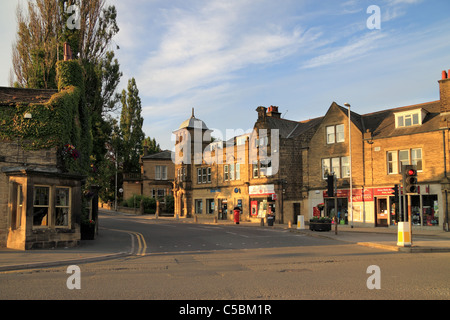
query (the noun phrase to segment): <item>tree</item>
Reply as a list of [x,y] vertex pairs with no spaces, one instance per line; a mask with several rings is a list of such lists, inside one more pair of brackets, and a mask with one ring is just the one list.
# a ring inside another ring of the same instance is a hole
[[[84,103],[89,119],[85,119],[86,123],[90,123],[90,130],[84,131],[96,138],[91,140],[92,150],[91,159],[93,167],[102,168],[108,165],[105,161],[109,161],[106,156],[108,145],[112,132],[112,125],[107,115],[109,111],[114,111],[120,100],[120,96],[116,91],[122,74],[113,50],[113,37],[119,30],[116,20],[117,12],[114,6],[106,6],[105,0],[91,0],[87,1],[73,0],[27,0],[27,11],[18,5],[16,14],[18,23],[17,36],[12,48],[13,66],[10,82],[16,87],[31,88],[57,88],[56,77],[56,65],[58,61],[63,59],[63,46],[65,42],[69,43],[73,53],[73,58],[77,60],[83,68],[83,81],[85,85],[85,92]],[[67,24],[74,16],[74,12],[68,9],[72,7],[76,8],[76,17],[79,21],[74,28]],[[93,183],[100,183],[96,178],[100,178],[96,172],[92,172]]]
[[120,128],[122,139],[121,157],[123,158],[123,172],[140,172],[140,167],[139,161],[143,148],[143,141],[145,137],[143,130],[142,132],[143,120],[141,115],[142,107],[138,89],[134,78],[131,78],[128,82],[127,91],[123,90],[121,97],[122,108],[120,120]]
[[151,139],[150,137],[146,137],[143,142],[143,147],[145,148],[146,146],[148,154],[154,154],[162,151],[159,144],[157,143],[155,138]]

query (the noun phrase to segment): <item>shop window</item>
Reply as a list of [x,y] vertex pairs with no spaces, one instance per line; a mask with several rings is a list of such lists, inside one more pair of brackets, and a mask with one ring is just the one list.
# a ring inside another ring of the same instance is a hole
[[14,183],[13,186],[12,194],[11,201],[12,199],[12,203],[11,210],[12,208],[11,217],[11,229],[14,230],[20,228],[21,224],[22,213],[23,207],[23,190],[22,185]]
[[65,226],[65,227],[69,226],[70,213],[71,199],[71,188],[57,187],[55,193],[56,193],[55,210],[55,226]]
[[33,203],[33,226],[48,226],[49,208],[50,191],[50,187],[46,186],[37,186],[34,188]]
[[213,214],[214,213],[215,205],[214,199],[207,199],[206,202],[207,208],[207,212],[205,213],[209,214]]
[[201,199],[197,199],[196,201],[195,199],[195,213],[200,214],[202,214],[203,210],[202,209],[202,203],[203,203]]

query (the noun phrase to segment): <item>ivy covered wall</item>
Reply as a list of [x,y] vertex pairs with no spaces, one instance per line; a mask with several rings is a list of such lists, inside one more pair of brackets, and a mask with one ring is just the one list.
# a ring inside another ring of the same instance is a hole
[[[86,174],[90,167],[90,157],[92,146],[92,135],[90,129],[90,118],[86,108],[82,68],[77,60],[61,61],[57,64],[58,87],[58,93],[54,94],[46,103],[26,103],[20,102],[13,106],[0,106],[0,139],[19,141],[24,150],[35,150],[57,148],[61,163],[61,168],[66,171]],[[24,118],[27,113],[32,114],[31,118]]]

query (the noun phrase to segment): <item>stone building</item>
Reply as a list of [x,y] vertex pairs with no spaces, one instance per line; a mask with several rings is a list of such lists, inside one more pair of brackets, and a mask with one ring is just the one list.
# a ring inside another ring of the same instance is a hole
[[[293,121],[282,118],[277,106],[256,108],[258,116],[251,133],[238,135],[224,142],[211,142],[211,132],[203,121],[191,116],[174,133],[176,137],[175,152],[175,180],[174,185],[175,213],[181,216],[197,216],[221,219],[232,219],[232,208],[241,207],[243,220],[258,220],[271,212],[277,221],[281,223],[296,222],[297,215],[304,215],[305,221],[314,216],[339,216],[339,223],[366,226],[383,227],[396,224],[402,216],[392,194],[395,185],[401,185],[402,165],[414,165],[418,172],[419,192],[411,196],[412,222],[414,226],[448,228],[448,193],[450,186],[448,175],[450,164],[449,160],[450,80],[447,72],[443,72],[439,84],[440,100],[402,107],[361,115],[333,102],[324,116],[304,121]],[[335,195],[329,196],[327,192],[327,177],[330,173],[336,176]],[[402,197],[404,210],[406,197]]]
[[86,158],[82,159],[85,154],[83,147],[82,127],[84,123],[80,100],[83,89],[70,83],[71,79],[82,80],[81,67],[76,60],[58,62],[59,90],[43,90],[8,88],[0,88],[0,186],[0,246],[23,250],[28,249],[78,245],[81,238],[80,228],[82,212],[82,186],[84,178],[80,169]]
[[[337,213],[342,223],[383,227],[396,224],[399,218],[395,206],[405,208],[407,202],[403,200],[402,204],[395,202],[392,194],[394,186],[402,184],[402,165],[414,165],[418,172],[419,192],[411,196],[412,226],[440,226],[448,229],[448,175],[449,161],[448,148],[449,130],[448,121],[450,108],[449,104],[450,84],[447,73],[443,71],[443,79],[439,81],[440,93],[440,100],[414,105],[390,109],[363,115],[352,112],[348,120],[348,109],[333,103],[324,117],[309,144],[307,165],[303,166],[303,172],[307,173],[308,181],[304,186],[308,191],[308,212],[311,217],[314,213],[331,216]],[[335,197],[329,197],[327,193],[326,176],[333,172],[337,179]],[[351,134],[351,159],[349,145],[349,123]],[[350,165],[352,174],[352,188],[350,188]],[[317,208],[323,204],[324,210],[321,214]]]
[[123,181],[123,199],[126,200],[130,198],[134,195],[141,195],[158,199],[164,201],[165,196],[172,195],[173,184],[175,172],[175,167],[172,158],[172,153],[169,149],[155,154],[149,154],[144,147],[144,154],[141,158],[140,162],[141,166],[141,173],[125,173]]
[[302,149],[313,134],[321,119],[316,119],[300,122],[283,119],[276,105],[268,108],[260,107],[256,109],[258,116],[251,133],[240,134],[225,141],[211,142],[211,132],[203,121],[195,118],[194,114],[175,131],[176,140],[174,157],[176,174],[174,186],[175,206],[175,213],[181,216],[196,216],[228,220],[233,219],[233,208],[240,207],[242,214],[241,219],[257,221],[272,213],[277,221],[282,223],[295,222],[301,211],[303,199],[306,195],[302,187]]

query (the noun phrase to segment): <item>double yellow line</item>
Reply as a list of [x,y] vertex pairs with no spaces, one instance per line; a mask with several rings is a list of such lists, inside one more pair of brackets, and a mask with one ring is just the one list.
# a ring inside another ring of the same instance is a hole
[[[147,245],[143,235],[140,233],[132,231],[124,231],[132,235],[133,235],[137,238],[138,246],[136,253],[136,255],[145,256],[147,248]],[[133,239],[132,248],[133,253],[134,251],[134,238],[132,238]]]
[[[135,255],[144,256],[146,255],[147,245],[144,237],[141,233],[133,231],[125,230],[113,229],[109,229],[109,230],[128,233],[132,238],[132,250],[131,250]],[[135,246],[135,242],[134,237],[136,237],[138,245],[136,251]]]

